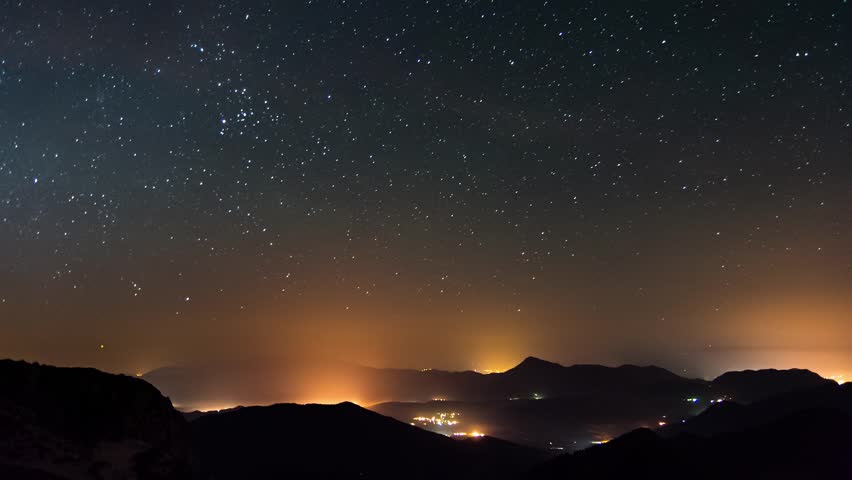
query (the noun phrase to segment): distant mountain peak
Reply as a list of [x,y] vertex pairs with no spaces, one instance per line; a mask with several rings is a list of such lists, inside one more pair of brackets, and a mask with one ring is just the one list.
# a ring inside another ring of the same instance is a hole
[[532,356],[528,356],[523,361],[510,370],[516,371],[521,370],[535,370],[565,368],[560,364],[548,361]]
[[748,403],[788,391],[801,390],[832,384],[837,385],[834,381],[823,378],[810,370],[798,369],[783,370],[769,369],[750,370],[727,372],[714,379],[711,383],[717,391],[732,396],[739,402]]
[[726,372],[714,379],[713,382],[721,382],[733,380],[774,379],[793,379],[808,380],[820,382],[825,380],[821,376],[814,372],[806,369],[799,369],[795,368],[786,370],[772,369],[768,369],[733,371]]

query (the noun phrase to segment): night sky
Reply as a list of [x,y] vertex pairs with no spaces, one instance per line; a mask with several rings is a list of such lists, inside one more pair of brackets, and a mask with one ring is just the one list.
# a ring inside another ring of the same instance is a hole
[[139,373],[167,365],[235,360],[331,357],[376,366],[505,369],[530,354],[565,363],[653,363],[698,376],[728,368],[806,366],[826,375],[852,373],[852,21],[847,1],[340,1],[118,2],[1,2],[0,27],[0,356]]

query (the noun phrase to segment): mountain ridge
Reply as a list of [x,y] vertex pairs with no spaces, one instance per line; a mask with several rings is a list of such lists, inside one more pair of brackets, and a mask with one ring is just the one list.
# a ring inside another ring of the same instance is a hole
[[[185,367],[166,367],[149,372],[141,377],[175,400],[175,404],[183,411],[210,410],[209,405],[267,405],[284,402],[310,403],[312,397],[318,396],[328,400],[358,399],[358,403],[370,405],[392,401],[425,402],[435,398],[472,401],[494,401],[539,393],[551,397],[632,389],[663,388],[666,384],[671,391],[693,389],[695,395],[737,396],[742,400],[754,401],[790,387],[809,387],[826,380],[807,370],[770,370],[726,372],[712,380],[683,377],[672,371],[655,365],[624,364],[616,367],[596,364],[578,364],[566,366],[533,356],[529,356],[505,372],[483,374],[475,371],[423,370],[336,365],[328,369],[303,369],[294,365],[260,365],[251,369],[245,364],[197,369]],[[317,385],[333,390],[322,394],[314,389]],[[273,385],[267,380],[274,377],[280,379]],[[700,386],[708,386],[713,392],[702,390]],[[748,381],[738,380],[748,375]],[[791,383],[788,378],[799,378]]]
[[[310,404],[281,404],[247,407],[229,412],[199,418],[190,423],[197,454],[209,474],[214,473],[225,478],[258,478],[262,476],[295,476],[395,478],[466,478],[473,474],[506,479],[510,474],[519,474],[545,457],[542,453],[493,438],[476,438],[474,443],[457,440],[421,429],[369,410],[350,402],[342,402],[334,405]],[[325,454],[331,445],[346,445],[332,456]]]
[[87,475],[129,477],[185,478],[190,472],[189,435],[184,419],[155,387],[138,378],[105,373],[92,368],[65,368],[11,360],[0,360],[0,446],[0,465],[5,469],[29,470],[32,475],[53,475],[65,478],[82,478]]
[[605,444],[558,457],[537,467],[527,478],[534,479],[581,478],[591,477],[604,479],[631,478],[675,479],[684,477],[704,479],[719,478],[774,478],[787,479],[810,478],[849,478],[852,473],[852,458],[848,454],[852,439],[852,388],[836,385],[805,390],[788,392],[748,405],[725,402],[712,407],[699,416],[686,420],[682,425],[666,426],[656,431],[645,428],[631,431]]

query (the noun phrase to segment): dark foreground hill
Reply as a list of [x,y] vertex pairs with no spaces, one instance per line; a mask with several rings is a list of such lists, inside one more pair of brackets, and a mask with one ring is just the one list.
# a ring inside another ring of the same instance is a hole
[[202,415],[190,423],[153,386],[138,378],[104,373],[93,369],[60,368],[7,360],[0,362],[0,479],[29,480],[123,479],[132,480],[315,478],[509,478],[527,471],[547,457],[544,453],[490,437],[455,439],[416,428],[349,403],[334,405],[279,405],[241,408]]
[[835,385],[784,394],[750,405],[724,403],[681,425],[656,432],[646,429],[635,430],[606,444],[555,459],[536,469],[531,478],[544,479],[567,478],[588,478],[611,479],[620,478],[689,479],[751,479],[852,478],[852,387]]
[[250,407],[201,417],[190,423],[197,455],[204,468],[204,475],[209,479],[263,478],[511,478],[526,471],[546,457],[540,452],[489,437],[458,440],[422,430],[349,403],[335,405],[306,405],[282,404],[265,407]]
[[172,408],[171,402],[147,382],[131,377],[107,374],[93,369],[60,368],[3,359],[0,363],[0,478],[25,479],[89,479],[104,478],[181,479],[190,477],[189,446],[189,433],[183,417]]
[[[427,407],[452,411],[476,405],[483,415],[516,429],[526,421],[541,433],[549,422],[555,431],[594,421],[604,428],[621,428],[646,416],[649,423],[676,405],[710,407],[700,415],[679,418],[666,414],[667,425],[660,430],[638,429],[605,444],[553,459],[537,450],[489,437],[457,439],[430,432],[348,403],[333,405],[305,405],[283,404],[192,414],[190,423],[153,387],[141,379],[80,368],[59,368],[14,361],[0,361],[0,479],[43,480],[72,479],[190,479],[194,480],[290,478],[460,478],[852,478],[852,385],[839,386],[807,372],[748,372],[730,375],[725,382],[682,381],[663,370],[648,368],[565,367],[532,359],[503,377],[481,376],[491,382],[507,382],[530,390],[541,384],[566,382],[585,389],[564,390],[553,398],[530,398],[472,402],[437,401]],[[749,398],[773,393],[772,397],[744,404],[707,400],[721,394]],[[478,426],[465,412],[453,429]],[[683,396],[697,389],[705,395],[702,400]],[[611,382],[625,387],[620,395],[613,395]]]

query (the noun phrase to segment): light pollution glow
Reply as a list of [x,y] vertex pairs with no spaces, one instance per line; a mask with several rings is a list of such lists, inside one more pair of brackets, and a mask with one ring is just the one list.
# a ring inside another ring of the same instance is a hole
[[[214,369],[268,364],[269,375],[229,373],[227,383],[210,385],[202,404],[212,406],[233,402],[382,400],[357,378],[287,378],[274,370],[323,358],[376,367],[504,371],[530,354],[561,363],[658,365],[684,376],[714,377],[726,370],[799,367],[831,377],[852,378],[852,294],[848,80],[849,42],[836,40],[846,28],[845,2],[809,2],[806,16],[784,2],[764,2],[760,9],[721,8],[714,2],[682,2],[677,41],[659,44],[673,12],[666,6],[645,9],[650,28],[635,29],[634,11],[594,2],[594,16],[579,2],[453,2],[452,27],[434,35],[435,9],[423,2],[387,2],[368,8],[358,2],[302,2],[306,18],[339,16],[347,22],[309,22],[309,33],[293,2],[269,2],[262,15],[244,15],[249,2],[235,1],[187,14],[177,1],[113,12],[105,2],[61,10],[21,1],[8,14],[16,32],[0,64],[0,88],[13,121],[0,130],[0,353],[11,358],[129,373],[194,364]],[[522,42],[525,55],[510,61],[488,48],[457,48],[475,38],[480,46]],[[375,35],[377,10],[387,25],[407,25],[405,35]],[[754,30],[768,15],[775,19],[767,33],[788,32],[767,43]],[[541,18],[576,18],[571,35]],[[228,45],[230,61],[212,61],[213,45]],[[495,14],[482,22],[484,4]],[[750,88],[732,88],[734,76]],[[719,45],[708,50],[707,34]]]

